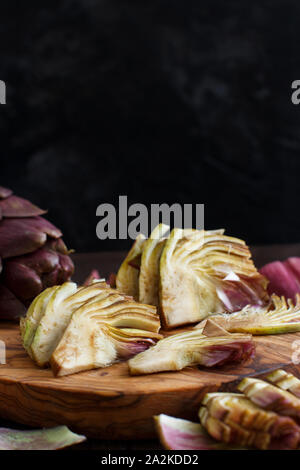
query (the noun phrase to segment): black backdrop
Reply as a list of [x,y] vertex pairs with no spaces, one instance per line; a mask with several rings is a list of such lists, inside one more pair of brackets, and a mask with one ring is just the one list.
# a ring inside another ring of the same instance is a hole
[[63,229],[68,245],[79,251],[125,248],[126,242],[96,240],[96,207],[102,202],[117,202],[119,194],[128,194],[129,202],[205,203],[206,228],[226,227],[229,233],[246,238],[249,243],[300,242],[299,194],[300,146],[300,108],[291,104],[291,81],[300,78],[300,4],[295,0],[185,0],[126,1],[122,0],[28,0],[24,2],[12,0],[0,5],[0,78],[7,83],[7,104],[0,107],[1,160],[0,173],[1,184],[49,209],[49,218]]

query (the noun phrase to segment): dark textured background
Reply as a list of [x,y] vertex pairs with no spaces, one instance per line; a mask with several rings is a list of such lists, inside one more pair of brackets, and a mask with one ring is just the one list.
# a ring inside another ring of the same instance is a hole
[[126,242],[111,241],[103,242],[96,239],[96,207],[102,202],[116,202],[119,194],[127,194],[130,202],[190,202],[206,204],[206,228],[226,227],[228,232],[246,238],[249,243],[300,242],[299,200],[300,140],[300,108],[291,104],[291,81],[300,78],[299,29],[300,5],[296,0],[263,0],[243,1],[235,0],[143,1],[105,0],[11,1],[1,4],[0,33],[0,78],[7,82],[7,105],[0,107],[1,164],[0,169],[1,183],[50,210],[49,218],[63,229],[67,243],[79,251],[125,248]]

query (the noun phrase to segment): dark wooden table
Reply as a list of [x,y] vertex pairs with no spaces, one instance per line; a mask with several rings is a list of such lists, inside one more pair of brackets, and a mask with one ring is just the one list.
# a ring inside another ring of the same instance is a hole
[[[80,253],[72,255],[76,267],[76,271],[74,276],[74,280],[79,283],[83,282],[93,268],[98,269],[101,276],[106,277],[112,272],[116,272],[121,262],[124,257],[125,253],[120,251],[116,252]],[[72,448],[72,450],[118,450],[155,450],[160,449],[159,441],[109,441],[111,440],[104,441],[89,439],[88,441]],[[290,256],[300,256],[300,244],[295,244],[291,245],[273,245],[252,247],[252,252],[255,263],[258,268],[267,263],[274,260],[283,260]],[[19,424],[13,423],[0,423],[4,426],[14,427],[18,429],[23,428]]]

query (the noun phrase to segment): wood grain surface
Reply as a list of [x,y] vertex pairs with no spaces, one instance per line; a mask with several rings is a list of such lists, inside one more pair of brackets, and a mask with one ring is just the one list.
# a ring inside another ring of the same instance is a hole
[[292,367],[293,341],[300,340],[300,333],[265,337],[256,337],[256,357],[248,363],[241,366],[228,366],[216,369],[187,368],[180,372],[161,373],[137,377],[129,377],[127,363],[120,363],[107,368],[85,372],[66,377],[55,378],[51,370],[38,368],[27,355],[22,346],[18,326],[8,323],[1,326],[1,340],[5,341],[7,348],[6,364],[0,365],[0,414],[4,418],[32,426],[46,427],[64,423],[74,430],[83,434],[103,439],[145,439],[154,437],[153,415],[163,413],[194,420],[203,396],[207,391],[215,391],[244,376],[261,374],[279,367]]
[[[109,368],[55,379],[50,370],[41,370],[35,367],[22,348],[17,326],[7,323],[0,323],[0,338],[7,343],[7,364],[0,366],[0,410],[1,424],[13,427],[21,427],[20,423],[30,426],[49,426],[55,424],[69,424],[73,429],[96,437],[71,449],[91,449],[95,450],[112,449],[120,450],[141,449],[159,449],[158,441],[137,441],[137,439],[154,438],[152,415],[162,412],[195,420],[199,404],[204,393],[210,390],[233,390],[240,376],[261,374],[278,367],[283,367],[300,377],[300,366],[292,364],[293,341],[300,338],[300,334],[255,338],[257,345],[257,352],[254,361],[241,367],[229,367],[206,371],[189,368],[179,373],[162,373],[141,378],[128,376],[126,363],[115,365]],[[112,271],[116,271],[124,255],[124,252],[100,252],[98,253],[81,253],[73,255],[76,266],[75,281],[82,282],[92,268],[97,268],[104,277]],[[253,256],[258,267],[275,259],[284,259],[290,256],[300,256],[300,244],[295,245],[277,245],[252,248]]]

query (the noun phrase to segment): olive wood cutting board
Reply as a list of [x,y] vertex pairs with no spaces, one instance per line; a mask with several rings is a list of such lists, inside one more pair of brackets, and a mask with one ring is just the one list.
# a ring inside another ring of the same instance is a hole
[[0,324],[0,339],[6,343],[6,364],[0,364],[0,417],[35,427],[47,427],[59,424],[66,424],[73,430],[88,436],[106,439],[145,439],[154,437],[153,415],[162,413],[195,420],[203,394],[209,391],[232,389],[234,382],[247,375],[259,375],[282,366],[299,377],[300,366],[293,365],[292,356],[295,351],[295,340],[299,340],[300,351],[300,333],[260,337],[255,337],[256,349],[256,357],[246,364],[211,369],[187,368],[179,372],[162,373],[136,377],[129,376],[126,361],[109,367],[59,378],[54,377],[51,370],[38,368],[27,355],[22,346],[18,325],[4,323]]

